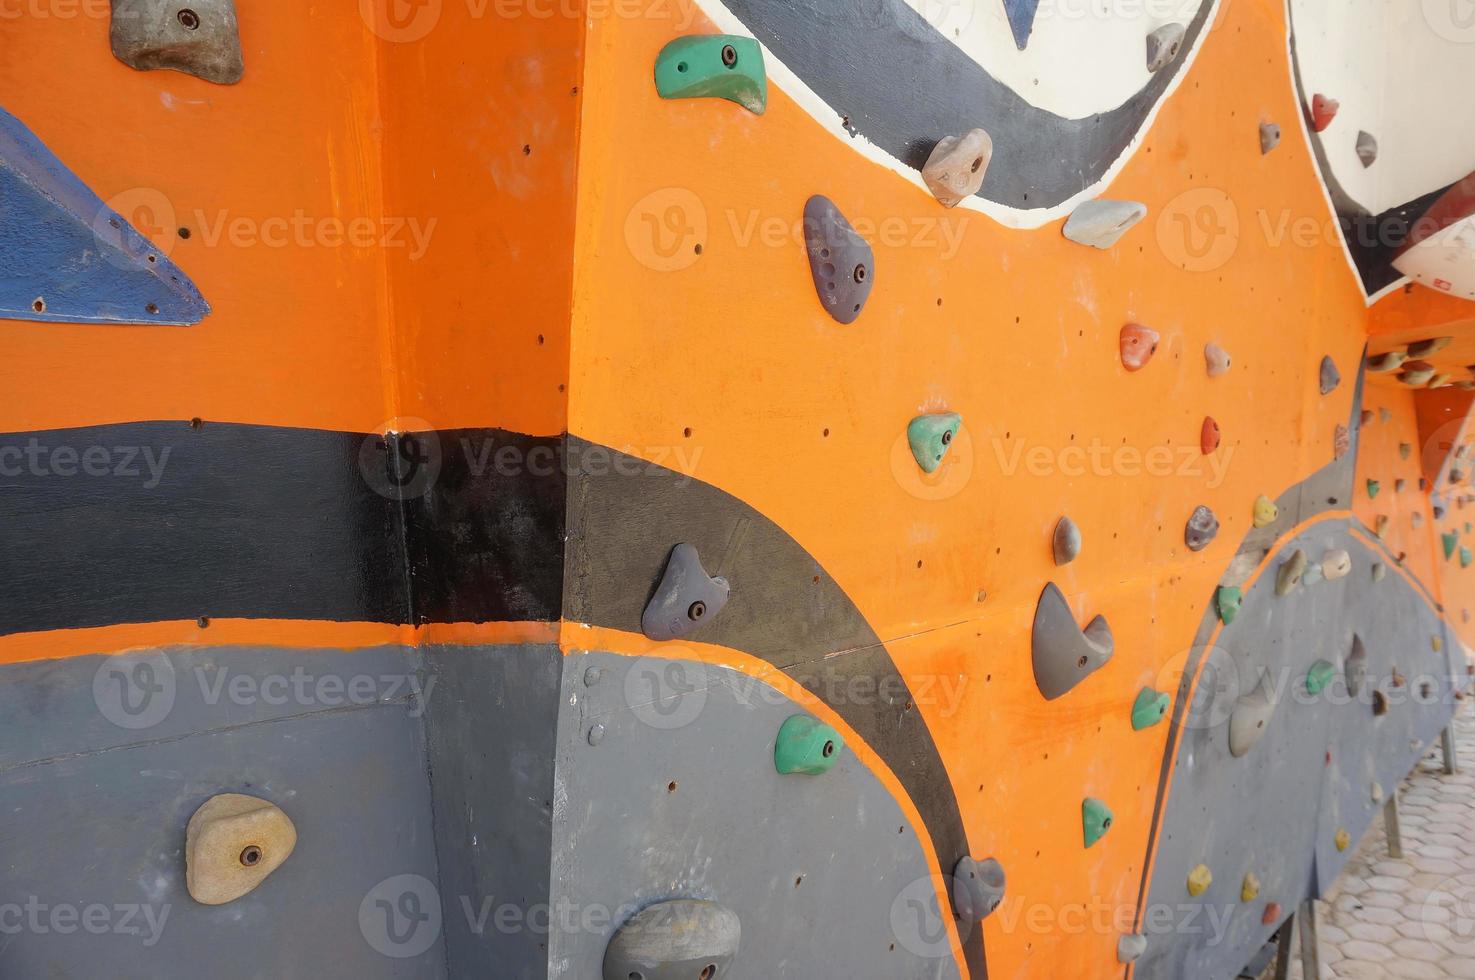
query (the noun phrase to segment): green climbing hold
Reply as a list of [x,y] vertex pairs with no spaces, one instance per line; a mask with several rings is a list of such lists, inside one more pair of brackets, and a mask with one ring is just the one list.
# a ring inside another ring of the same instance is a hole
[[844,747],[843,739],[834,728],[808,715],[795,715],[786,720],[779,730],[774,751],[774,761],[777,771],[782,774],[822,775],[833,767]]
[[1111,827],[1112,819],[1112,813],[1101,801],[1087,797],[1083,802],[1082,807],[1084,838],[1085,847],[1089,848],[1102,838]]
[[1441,535],[1442,545],[1445,559],[1448,560],[1452,557],[1458,544],[1459,538],[1458,532],[1448,532]]
[[756,114],[764,114],[767,102],[767,81],[762,50],[758,42],[750,38],[730,35],[691,35],[672,41],[659,54],[654,71],[658,94],[665,99],[719,98],[736,103]]
[[1309,669],[1305,682],[1305,686],[1307,693],[1314,696],[1326,688],[1335,675],[1336,669],[1334,665],[1324,660],[1319,660]]
[[1156,691],[1149,687],[1145,687],[1138,693],[1132,709],[1131,718],[1132,729],[1139,731],[1150,727],[1163,720],[1171,703],[1170,694]]
[[1219,617],[1225,625],[1230,624],[1241,609],[1243,598],[1242,590],[1238,587],[1220,586],[1216,594],[1216,605]]
[[1461,568],[1468,568],[1475,557],[1472,553],[1471,549],[1462,545],[1459,549],[1459,560]]
[[1367,494],[1370,499],[1375,498],[1380,491],[1381,487],[1380,481],[1369,478],[1366,482]]
[[912,420],[908,427],[907,435],[912,454],[923,471],[930,474],[938,469],[962,423],[961,416],[955,412],[920,416]]

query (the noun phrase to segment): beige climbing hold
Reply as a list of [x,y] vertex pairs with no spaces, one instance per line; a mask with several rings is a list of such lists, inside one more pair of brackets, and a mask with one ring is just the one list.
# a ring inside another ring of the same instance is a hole
[[1372,568],[1372,578],[1374,582],[1380,582],[1384,580],[1386,576],[1386,566],[1380,562],[1374,564]]
[[1350,573],[1352,565],[1349,551],[1339,549],[1326,552],[1322,562],[1322,569],[1325,580],[1335,580],[1344,577]]
[[1436,372],[1434,367],[1426,362],[1420,361],[1408,361],[1399,375],[1399,380],[1410,387],[1422,387],[1432,380]]
[[1397,478],[1394,483],[1394,489],[1396,493],[1401,493],[1405,491],[1408,482],[1402,478]]
[[1350,847],[1351,841],[1350,833],[1344,828],[1339,828],[1335,835],[1334,840],[1335,845],[1338,851],[1344,852]]
[[1408,356],[1412,358],[1422,358],[1441,351],[1453,341],[1453,336],[1431,338],[1409,344],[1407,348]]
[[1447,373],[1436,373],[1430,380],[1428,384],[1428,388],[1435,389],[1445,387],[1449,385],[1451,380],[1451,375]]
[[1442,652],[1443,645],[1441,636],[1435,635],[1431,637],[1431,648],[1435,653]]
[[1253,507],[1253,522],[1255,527],[1260,528],[1268,527],[1278,519],[1279,513],[1277,505],[1265,495],[1260,495],[1255,501]]
[[1371,785],[1370,797],[1373,803],[1380,804],[1384,801],[1384,791],[1380,783],[1374,781]]
[[1080,203],[1065,223],[1062,232],[1066,238],[1076,243],[1102,249],[1110,249],[1129,230],[1146,216],[1149,210],[1143,202],[1102,199]]
[[1303,550],[1297,548],[1289,558],[1282,563],[1278,571],[1277,577],[1276,594],[1282,597],[1287,596],[1299,586],[1307,568],[1308,561]]
[[993,142],[987,131],[977,128],[961,136],[950,136],[940,140],[934,148],[922,170],[923,179],[931,193],[947,208],[954,208],[965,199],[974,196],[980,189],[993,154]]
[[1187,880],[1187,888],[1190,895],[1196,897],[1203,895],[1208,889],[1212,883],[1212,873],[1206,865],[1200,864],[1189,873]]
[[1252,901],[1259,896],[1261,887],[1261,883],[1257,876],[1252,872],[1247,872],[1242,882],[1241,897],[1241,901],[1247,903]]
[[1381,539],[1384,535],[1388,527],[1390,518],[1386,515],[1377,515],[1375,522],[1374,532],[1377,537]]
[[1407,360],[1407,356],[1404,352],[1396,351],[1378,355],[1367,358],[1367,373],[1387,373],[1396,370]]
[[1206,345],[1204,350],[1207,374],[1211,378],[1216,378],[1222,376],[1228,372],[1231,366],[1231,358],[1227,351],[1218,345],[1211,342]]
[[1157,332],[1141,324],[1129,323],[1121,329],[1119,338],[1120,356],[1123,366],[1129,371],[1137,371],[1146,365],[1156,352],[1160,338]]
[[268,801],[240,794],[220,794],[208,800],[197,810],[188,823],[185,846],[187,887],[190,895],[199,903],[207,905],[226,904],[251,892],[290,856],[298,839],[295,826],[282,810]]

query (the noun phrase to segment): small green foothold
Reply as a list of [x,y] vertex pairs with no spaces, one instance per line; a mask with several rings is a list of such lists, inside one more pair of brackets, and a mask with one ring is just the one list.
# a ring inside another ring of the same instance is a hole
[[1216,594],[1216,605],[1219,617],[1226,626],[1232,622],[1242,607],[1243,595],[1242,591],[1239,587],[1220,586]]
[[1459,538],[1458,532],[1449,532],[1441,535],[1441,539],[1444,553],[1444,557],[1448,560],[1452,557],[1458,544]]
[[1366,482],[1367,494],[1370,499],[1375,498],[1380,491],[1381,487],[1380,481],[1369,478]]
[[1150,727],[1163,720],[1171,703],[1171,698],[1169,694],[1156,691],[1149,687],[1144,687],[1137,696],[1132,709],[1131,718],[1132,729],[1139,731]]
[[1305,682],[1305,686],[1307,693],[1314,696],[1326,688],[1335,675],[1336,669],[1334,665],[1324,660],[1319,660],[1309,669]]
[[822,775],[833,767],[844,747],[843,739],[834,728],[808,715],[794,715],[786,720],[779,730],[774,751],[774,761],[777,771],[782,774]]
[[1468,568],[1475,557],[1469,547],[1461,546],[1459,549],[1459,560],[1461,568]]
[[912,420],[908,427],[908,440],[912,453],[918,464],[925,473],[933,473],[939,468],[962,424],[961,416],[956,413],[943,413],[920,416]]
[[656,91],[664,99],[717,98],[726,99],[760,115],[766,111],[768,89],[762,49],[755,39],[730,35],[690,35],[670,42],[658,55],[655,70]]
[[1085,847],[1089,848],[1101,839],[1110,828],[1113,819],[1111,811],[1101,801],[1091,798],[1083,799],[1082,810]]

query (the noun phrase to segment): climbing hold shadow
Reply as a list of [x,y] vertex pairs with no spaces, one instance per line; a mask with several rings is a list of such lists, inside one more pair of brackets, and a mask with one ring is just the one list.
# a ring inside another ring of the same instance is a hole
[[1229,371],[1232,362],[1229,353],[1218,345],[1210,342],[1205,347],[1206,372],[1210,378],[1216,378],[1224,375]]
[[1279,125],[1272,123],[1262,123],[1260,127],[1260,143],[1262,155],[1267,155],[1280,145],[1282,135]]
[[961,136],[950,136],[940,140],[934,148],[922,170],[922,177],[930,192],[947,208],[956,207],[961,201],[978,193],[982,186],[993,151],[992,139],[986,131],[979,127]]
[[664,47],[657,57],[654,75],[658,95],[664,99],[720,98],[735,103],[758,115],[766,111],[768,89],[762,48],[756,40],[739,35],[691,35],[673,40]]
[[1340,102],[1318,93],[1313,95],[1310,107],[1310,120],[1313,131],[1319,133],[1325,131],[1336,116],[1340,106]]
[[1119,345],[1121,362],[1126,369],[1133,372],[1139,370],[1149,362],[1157,350],[1160,338],[1157,332],[1140,324],[1130,323],[1121,329],[1119,337]]
[[1282,597],[1287,596],[1301,584],[1308,564],[1307,558],[1303,550],[1297,549],[1279,568],[1277,575],[1276,594]]
[[924,472],[930,474],[939,468],[961,426],[961,416],[956,413],[941,413],[930,415],[918,416],[909,423],[907,432],[909,445],[914,458]]
[[1186,32],[1184,25],[1177,23],[1170,23],[1158,28],[1149,34],[1146,39],[1146,65],[1148,73],[1155,73],[1166,67],[1177,57]]
[[603,980],[690,980],[698,977],[719,980],[729,977],[729,969],[737,955],[741,937],[741,923],[735,912],[713,902],[685,899],[660,902],[639,912],[619,929],[607,948],[602,969]]
[[1275,711],[1276,705],[1272,699],[1266,682],[1262,680],[1261,684],[1251,693],[1239,698],[1231,714],[1228,733],[1230,754],[1237,758],[1245,756],[1263,736]]
[[952,892],[954,903],[962,920],[969,923],[982,921],[998,907],[1004,897],[1006,886],[1005,872],[1000,862],[991,857],[980,862],[965,854],[954,867]]
[[1153,726],[1162,721],[1171,705],[1171,696],[1167,693],[1159,692],[1149,687],[1144,687],[1139,692],[1134,702],[1131,714],[1132,729],[1140,731]]
[[843,737],[833,727],[810,716],[801,714],[789,717],[781,726],[775,742],[774,759],[775,768],[781,774],[821,775],[827,772],[835,765],[844,747]]
[[1099,199],[1082,203],[1078,206],[1064,225],[1063,233],[1066,238],[1077,243],[1101,249],[1110,249],[1129,230],[1147,215],[1147,206],[1140,202]]
[[1205,455],[1211,454],[1219,447],[1221,440],[1221,433],[1218,423],[1211,417],[1205,417],[1201,427],[1201,452]]
[[1319,373],[1319,387],[1322,395],[1327,395],[1337,388],[1340,383],[1340,374],[1334,362],[1330,356],[1324,356],[1320,364]]
[[1407,347],[1408,356],[1414,358],[1422,358],[1441,351],[1453,341],[1452,335],[1443,337],[1431,338],[1411,343]]
[[1245,903],[1251,902],[1259,895],[1261,888],[1261,883],[1257,876],[1252,872],[1247,872],[1242,882],[1241,895],[1241,901]]
[[1348,694],[1354,697],[1360,696],[1366,683],[1368,654],[1362,641],[1358,635],[1354,634],[1351,651],[1344,664],[1344,678]]
[[235,900],[254,890],[292,854],[297,840],[296,827],[280,808],[265,800],[240,794],[221,794],[211,798],[196,810],[187,825],[185,848],[187,890],[194,900],[205,905],[222,905]]
[[1085,798],[1082,804],[1082,814],[1084,846],[1088,849],[1103,837],[1111,827],[1113,818],[1111,811],[1101,801],[1091,798]]
[[196,324],[211,312],[209,306],[188,277],[155,246],[86,186],[17,118],[0,109],[0,197],[4,213],[0,231],[0,318],[50,322],[174,325]]
[[1084,630],[1079,628],[1063,595],[1054,583],[1049,583],[1041,594],[1034,619],[1032,633],[1032,659],[1034,675],[1038,689],[1047,700],[1054,700],[1064,695],[1111,659],[1114,651],[1114,642],[1109,625],[1103,616],[1097,615]]
[[863,311],[874,285],[874,256],[871,246],[859,235],[833,202],[817,194],[806,202],[803,221],[806,245],[813,281],[822,304],[830,315],[841,324],[852,324]]
[[1201,551],[1213,541],[1219,531],[1219,522],[1209,508],[1201,505],[1194,510],[1186,524],[1184,540],[1190,551],[1197,552]]
[[1378,159],[1378,144],[1376,139],[1370,134],[1365,131],[1359,131],[1356,139],[1355,150],[1364,168],[1369,168]]
[[1221,621],[1228,626],[1238,614],[1242,606],[1243,594],[1239,587],[1219,586],[1217,590],[1215,599],[1217,612]]
[[1304,687],[1307,695],[1316,696],[1323,691],[1336,675],[1336,666],[1325,660],[1318,660],[1309,669],[1304,681]]
[[1259,495],[1253,505],[1253,523],[1256,528],[1265,528],[1276,522],[1279,515],[1278,506],[1265,495]]
[[685,542],[675,546],[669,555],[663,576],[642,615],[642,630],[647,637],[658,642],[687,637],[721,612],[729,599],[729,584],[723,577],[710,577],[704,569],[695,547]]
[[1212,873],[1206,865],[1201,864],[1194,867],[1190,872],[1187,879],[1187,888],[1190,895],[1194,897],[1198,897],[1205,893],[1211,885],[1213,878]]
[[1026,50],[1040,0],[1003,0],[1006,13],[1017,48],[1021,51]]
[[113,0],[110,37],[113,54],[126,65],[137,70],[167,69],[186,73],[216,84],[231,85],[239,82],[245,72],[234,0],[118,0]]
[[1132,964],[1146,952],[1148,942],[1146,934],[1128,934],[1120,937],[1118,943],[1117,954],[1118,962],[1122,964]]
[[1388,373],[1398,369],[1408,357],[1405,353],[1396,351],[1386,353],[1381,355],[1369,356],[1367,360],[1367,372],[1372,373]]
[[1068,516],[1059,518],[1053,534],[1052,545],[1054,561],[1057,566],[1066,565],[1078,557],[1082,548],[1082,538],[1080,530]]

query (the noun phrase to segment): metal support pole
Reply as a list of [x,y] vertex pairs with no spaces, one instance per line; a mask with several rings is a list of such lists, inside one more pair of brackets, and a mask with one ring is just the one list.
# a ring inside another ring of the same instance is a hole
[[1384,815],[1388,852],[1390,857],[1400,859],[1404,857],[1399,818],[1397,789],[1389,795],[1384,807]]

